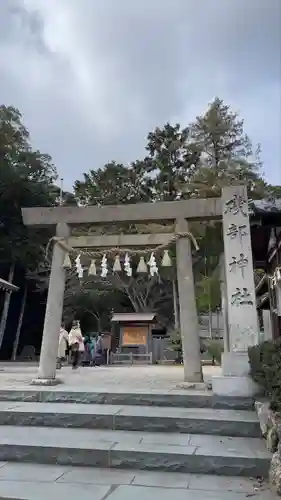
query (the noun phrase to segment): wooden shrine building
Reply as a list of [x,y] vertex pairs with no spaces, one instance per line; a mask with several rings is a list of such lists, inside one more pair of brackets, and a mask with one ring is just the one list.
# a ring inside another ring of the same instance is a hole
[[264,340],[275,339],[281,336],[281,198],[274,200],[258,200],[251,203],[252,208],[251,223],[251,235],[253,256],[257,279],[256,280],[256,290],[257,304],[261,327],[264,332]]
[[124,363],[127,359],[125,355],[129,354],[132,362],[143,362],[152,363],[152,352],[153,348],[152,341],[152,330],[156,323],[156,313],[114,313],[111,320],[114,328],[114,336],[116,340],[118,354],[120,359],[124,358]]

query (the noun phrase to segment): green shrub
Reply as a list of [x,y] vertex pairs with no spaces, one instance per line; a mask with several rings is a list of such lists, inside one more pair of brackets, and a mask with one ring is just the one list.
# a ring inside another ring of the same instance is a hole
[[206,339],[204,342],[206,351],[212,359],[213,364],[215,364],[215,362],[220,365],[221,363],[221,359],[223,351],[223,343],[221,340],[217,339]]
[[264,392],[271,400],[271,404],[281,409],[281,339],[275,342],[266,341],[256,346],[249,348],[249,359],[252,379],[256,382],[263,388]]
[[176,363],[178,363],[182,362],[182,344],[180,332],[179,330],[175,330],[171,333],[169,341],[170,347],[171,350],[175,351],[176,355],[176,360],[175,358]]
[[[170,335],[169,343],[170,345],[170,349],[176,352],[176,357],[175,361],[178,363],[181,363],[183,359],[182,343],[180,331],[178,330],[174,330]],[[206,349],[202,340],[201,338],[200,341],[200,350],[201,354],[206,351]]]

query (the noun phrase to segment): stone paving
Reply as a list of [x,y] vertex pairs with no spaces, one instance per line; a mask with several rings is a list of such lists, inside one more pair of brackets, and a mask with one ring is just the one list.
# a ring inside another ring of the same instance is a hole
[[28,402],[19,400],[14,402],[0,401],[0,425],[30,425],[62,428],[66,427],[92,429],[109,429],[146,432],[151,432],[213,434],[224,436],[243,437],[260,437],[260,425],[257,415],[254,411],[243,411],[207,408],[190,408],[166,407],[130,405],[116,405],[100,404]]
[[[143,365],[141,366],[112,366],[90,367],[80,367],[77,371],[73,371],[70,366],[66,366],[57,372],[57,377],[62,380],[63,384],[53,387],[52,390],[98,391],[119,392],[133,392],[140,391],[144,392],[157,391],[163,391],[168,392],[183,389],[183,366],[177,366]],[[15,389],[28,388],[35,389],[30,384],[31,380],[36,377],[38,369],[36,364],[14,363],[0,363],[0,389]],[[203,369],[204,375],[204,379],[207,383],[213,375],[217,375],[221,373],[220,367],[205,366]],[[44,386],[39,389],[44,391]]]
[[33,500],[60,500],[64,499],[71,500],[169,500],[195,500],[243,500],[275,500],[276,498],[269,490],[266,484],[255,480],[242,478],[193,475],[172,473],[167,474],[159,472],[123,471],[108,469],[98,469],[26,464],[2,463],[0,465],[0,498],[10,499]]
[[217,435],[158,433],[130,431],[87,429],[17,426],[8,426],[0,425],[0,460],[29,462],[45,464],[59,464],[67,466],[79,466],[104,467],[158,471],[228,475],[249,477],[266,475],[271,457],[260,438],[225,437]]
[[[250,479],[234,477],[200,475],[142,471],[104,469],[51,465],[33,465],[1,462],[0,467],[0,499],[41,500],[60,500],[64,498],[71,500],[132,500],[170,500],[172,495],[173,500],[194,500],[195,493],[199,500],[245,500],[249,498],[256,500],[273,500],[277,498],[266,485]],[[34,387],[29,384],[37,376],[37,366],[33,364],[13,363],[0,363],[0,390],[48,391],[87,392],[184,394],[207,394],[205,390],[186,389],[183,384],[183,368],[175,366],[149,366],[81,368],[74,372],[68,367],[64,367],[57,375],[64,383],[54,387]],[[220,373],[220,368],[207,366],[204,369],[204,379],[207,383],[212,376]],[[2,427],[0,442],[12,441],[11,429]],[[53,439],[58,443],[60,430],[52,429]],[[19,428],[18,433],[19,440],[24,440],[25,433]],[[204,437],[193,435],[185,438],[196,440]],[[216,440],[216,436],[204,436],[209,440]],[[37,428],[34,437],[41,431]],[[68,431],[75,435],[74,429]],[[29,432],[28,440],[30,443],[31,436]],[[239,438],[241,442],[241,452],[243,438]],[[89,433],[97,432],[89,429]]]

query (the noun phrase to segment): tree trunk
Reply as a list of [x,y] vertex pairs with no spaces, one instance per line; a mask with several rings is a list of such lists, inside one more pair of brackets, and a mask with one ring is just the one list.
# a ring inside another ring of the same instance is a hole
[[219,308],[217,308],[217,338],[220,338],[220,318],[221,312]]
[[18,321],[17,329],[15,339],[13,344],[13,348],[11,360],[16,362],[16,357],[18,349],[19,342],[21,330],[22,325],[24,316],[26,302],[27,294],[27,284],[25,284],[24,293],[22,300],[20,313]]
[[179,317],[179,311],[178,307],[177,290],[176,283],[175,279],[172,280],[173,292],[173,296],[174,314],[174,324],[175,330],[179,330],[180,326]]
[[208,318],[209,322],[208,320],[209,326],[209,336],[212,340],[213,336],[213,331],[212,326],[213,314],[211,308],[210,302],[209,301],[208,314]]
[[[10,301],[11,296],[11,292],[5,292],[5,296],[3,308],[0,325],[0,351],[2,346],[8,316]],[[12,283],[14,276],[15,267],[15,263],[12,263],[10,267],[8,279],[9,282]]]

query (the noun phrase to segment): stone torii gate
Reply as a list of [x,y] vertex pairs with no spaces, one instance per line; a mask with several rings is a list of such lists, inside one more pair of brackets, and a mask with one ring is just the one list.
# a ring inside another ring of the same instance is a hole
[[[184,381],[193,383],[202,381],[202,372],[200,356],[200,345],[192,262],[191,240],[188,235],[189,227],[188,221],[217,220],[223,217],[224,223],[224,236],[225,246],[229,249],[227,231],[227,216],[224,204],[230,207],[232,200],[239,213],[246,205],[247,235],[247,251],[251,251],[250,244],[248,206],[246,189],[242,186],[224,189],[223,198],[195,199],[181,201],[148,203],[114,206],[62,207],[42,208],[22,208],[23,221],[25,225],[41,227],[54,225],[57,238],[62,238],[73,247],[81,247],[81,237],[71,237],[71,227],[89,223],[102,225],[127,222],[136,223],[148,223],[170,221],[174,221],[176,233],[183,233],[187,235],[176,240],[177,264],[177,272],[179,296],[180,322],[184,364]],[[65,270],[63,266],[65,255],[65,249],[57,242],[54,246],[42,342],[38,378],[32,382],[39,385],[53,385],[60,382],[56,379],[56,359],[58,347],[58,333],[60,329],[64,297],[65,279]],[[159,235],[145,235],[125,235],[119,236],[118,246],[154,246],[164,243],[166,238],[171,238],[171,234]],[[229,298],[226,302],[233,305],[233,295],[237,295],[235,304],[242,303],[242,289],[246,298],[245,285],[241,289],[239,298],[238,281],[233,294],[231,287],[232,274],[226,268],[226,280]],[[109,240],[117,237],[112,235],[96,237],[95,243],[89,241],[89,237],[85,237],[83,246],[96,246],[98,237],[101,247],[110,246]],[[245,329],[239,335],[244,334],[244,342],[242,348],[244,355],[248,344],[247,331],[252,334],[253,324],[248,321]],[[225,377],[233,377],[226,372],[222,377],[216,380],[217,393],[223,392],[225,385]],[[247,259],[249,266],[248,276],[253,275],[252,257]],[[246,305],[252,310],[255,305],[254,299],[251,295],[251,304]],[[234,352],[238,345],[236,341],[230,351]],[[237,367],[235,376],[241,375]],[[236,326],[232,325],[232,330],[237,328],[237,319]],[[243,376],[246,374],[244,366]],[[230,220],[233,226],[235,221]],[[231,352],[228,363],[233,353]]]

